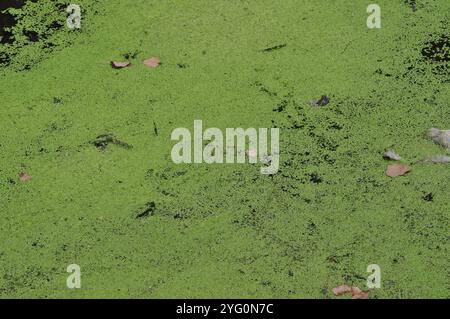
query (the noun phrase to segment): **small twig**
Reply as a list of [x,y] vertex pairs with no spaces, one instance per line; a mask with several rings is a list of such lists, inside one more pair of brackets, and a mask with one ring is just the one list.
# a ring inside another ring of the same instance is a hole
[[154,128],[154,132],[155,136],[158,136],[158,129],[155,122],[153,121]]
[[264,49],[263,48],[262,52],[270,52],[272,51],[281,49],[287,46],[287,44],[282,44],[278,45]]

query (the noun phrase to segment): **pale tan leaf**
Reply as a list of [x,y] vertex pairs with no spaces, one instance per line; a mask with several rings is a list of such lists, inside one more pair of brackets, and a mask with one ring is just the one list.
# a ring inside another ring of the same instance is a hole
[[149,66],[147,67],[155,68],[159,66],[161,62],[159,58],[155,57],[150,57],[152,58],[147,59],[144,61],[144,65]]
[[428,136],[431,137],[434,142],[450,150],[450,130],[442,130],[435,128],[431,128],[428,132]]
[[132,64],[129,62],[113,61],[112,60],[111,65],[112,67],[116,69],[119,69],[123,68],[128,67]]
[[401,157],[393,150],[390,150],[386,151],[383,155],[383,157],[386,159],[392,160],[399,161],[401,160]]

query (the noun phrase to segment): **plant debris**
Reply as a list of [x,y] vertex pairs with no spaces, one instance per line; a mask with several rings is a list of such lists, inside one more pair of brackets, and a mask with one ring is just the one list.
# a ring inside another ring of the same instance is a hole
[[352,287],[352,299],[369,299],[369,292],[371,291],[363,291],[357,287]]
[[154,134],[156,136],[158,136],[158,129],[156,124],[154,120],[153,122]]
[[399,161],[401,160],[401,157],[393,150],[388,150],[383,154],[383,158],[385,159]]
[[438,39],[434,40],[427,43],[427,46],[422,49],[422,54],[424,58],[431,62],[438,63],[444,63],[450,61],[450,37],[447,35],[443,35]]
[[432,202],[434,198],[434,197],[433,193],[429,193],[425,194],[423,197],[422,195],[422,199],[428,202]]
[[440,155],[434,155],[436,156],[432,156],[426,159],[425,158],[425,162],[430,162],[436,164],[445,164],[450,163],[450,156]]
[[353,287],[348,285],[341,285],[332,289],[332,291],[335,296],[339,296],[347,294],[351,294],[352,295],[352,299],[369,299],[369,292],[371,291],[363,291],[357,287]]
[[336,296],[340,296],[345,294],[353,292],[352,291],[352,287],[347,285],[341,285],[332,289],[333,294]]
[[147,202],[145,209],[136,216],[136,219],[143,218],[145,218],[153,215],[156,209],[156,206],[154,202],[153,201],[148,203]]
[[131,66],[131,64],[132,63],[128,62],[113,61],[112,60],[111,65],[114,69],[118,69],[125,68]]
[[144,60],[144,65],[145,65],[151,68],[155,68],[159,66],[161,63],[160,59],[156,57],[151,57],[151,58]]
[[19,175],[19,180],[22,182],[26,182],[32,179],[32,176],[24,172],[21,172]]
[[329,97],[323,94],[319,100],[312,100],[309,102],[311,106],[315,107],[319,107],[326,106],[330,101]]
[[113,144],[126,149],[130,149],[133,147],[132,146],[116,138],[113,134],[107,133],[108,134],[103,134],[98,136],[95,140],[91,142],[97,149],[101,150],[105,150],[106,148],[109,144]]
[[411,171],[411,169],[408,165],[400,164],[397,164],[393,165],[388,165],[386,172],[386,175],[390,177],[393,177],[402,176],[406,174]]
[[287,44],[282,44],[278,45],[266,48],[261,51],[263,52],[270,52],[272,51],[281,49],[287,46]]
[[450,150],[450,130],[442,130],[435,128],[430,128],[427,133],[428,135],[435,143],[440,145]]

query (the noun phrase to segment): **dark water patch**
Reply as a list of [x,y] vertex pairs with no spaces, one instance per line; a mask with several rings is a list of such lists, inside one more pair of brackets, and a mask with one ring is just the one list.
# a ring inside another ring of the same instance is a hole
[[152,201],[148,203],[147,203],[145,208],[140,212],[136,215],[136,219],[145,218],[153,215],[156,209],[156,204]]
[[428,193],[424,195],[423,194],[422,198],[424,201],[431,202],[433,201],[434,197],[433,193]]
[[4,30],[7,28],[14,27],[17,22],[14,17],[10,14],[2,11],[10,8],[14,8],[16,9],[21,8],[25,5],[26,1],[24,0],[1,0],[0,3],[0,43],[4,44],[13,43],[14,40],[11,32]]
[[24,35],[27,37],[30,42],[37,42],[39,39],[39,34],[37,32],[33,31],[24,31]]
[[307,174],[307,175],[309,178],[310,182],[314,184],[318,184],[322,183],[323,180],[322,179],[317,173],[310,173],[312,174]]
[[272,110],[275,112],[283,112],[286,108],[288,104],[288,101],[284,100],[277,104],[277,106]]
[[129,145],[129,144],[122,141],[117,138],[112,134],[110,133],[106,133],[108,134],[103,134],[98,136],[95,140],[91,142],[97,149],[102,150],[102,151],[106,149],[109,144],[113,144],[120,147],[127,149],[131,149],[133,145]]
[[404,3],[410,7],[414,12],[417,11],[417,5],[416,0],[404,0]]
[[450,38],[446,35],[441,35],[438,39],[434,40],[428,42],[421,52],[423,57],[427,60],[431,62],[450,62]]

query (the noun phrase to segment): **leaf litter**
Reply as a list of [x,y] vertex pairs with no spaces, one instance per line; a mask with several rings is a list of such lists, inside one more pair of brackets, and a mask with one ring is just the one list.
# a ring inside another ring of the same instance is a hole
[[113,61],[112,60],[111,65],[114,69],[120,69],[125,68],[131,66],[131,63],[129,62]]
[[383,158],[386,159],[390,160],[399,161],[401,160],[401,156],[397,154],[394,150],[388,150],[383,154]]
[[450,130],[441,130],[436,128],[432,128],[428,130],[427,135],[437,144],[450,150]]
[[325,95],[322,95],[319,100],[312,100],[308,103],[312,106],[315,107],[320,107],[328,105],[330,101],[329,97]]
[[388,165],[386,172],[386,175],[390,177],[395,177],[402,176],[406,174],[411,171],[411,169],[408,165],[400,164],[397,164],[393,165]]
[[32,179],[32,176],[24,172],[21,172],[19,175],[19,180],[22,182],[26,182]]
[[430,162],[436,164],[445,164],[450,163],[450,156],[440,155],[437,155],[429,157],[424,160],[426,162]]
[[336,296],[340,296],[348,294],[352,294],[352,299],[369,299],[369,295],[370,291],[363,291],[359,288],[354,286],[345,285],[341,285],[332,289],[333,294]]
[[160,59],[156,57],[152,57],[143,61],[144,65],[145,65],[151,68],[155,68],[159,66],[161,63]]

